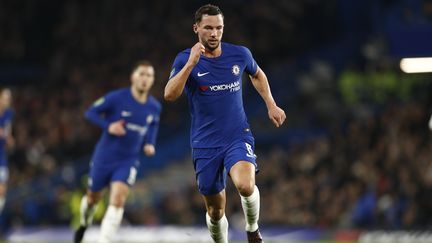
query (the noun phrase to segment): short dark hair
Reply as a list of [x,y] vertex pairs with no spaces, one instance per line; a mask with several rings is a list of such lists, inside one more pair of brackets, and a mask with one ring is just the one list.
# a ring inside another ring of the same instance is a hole
[[219,7],[211,4],[207,4],[202,6],[195,12],[194,19],[194,23],[200,23],[202,19],[203,15],[208,15],[212,16],[219,15],[219,13],[222,17],[223,18],[224,16],[222,12]]
[[150,61],[146,60],[140,60],[136,62],[135,62],[133,66],[132,67],[131,72],[133,73],[138,67],[142,66],[146,66],[153,67],[152,63]]

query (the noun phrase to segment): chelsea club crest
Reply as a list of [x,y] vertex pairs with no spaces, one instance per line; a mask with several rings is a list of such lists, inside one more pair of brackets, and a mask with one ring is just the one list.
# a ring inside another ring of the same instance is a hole
[[236,76],[238,76],[240,72],[240,67],[237,65],[233,65],[232,68],[232,73]]

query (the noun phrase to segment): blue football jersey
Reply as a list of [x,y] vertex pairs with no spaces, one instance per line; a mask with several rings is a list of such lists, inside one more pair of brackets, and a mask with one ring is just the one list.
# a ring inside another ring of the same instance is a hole
[[12,132],[10,131],[6,131],[11,124],[13,116],[13,110],[9,108],[5,110],[1,115],[0,113],[0,128],[2,131],[2,133],[0,137],[0,166],[6,164],[6,160],[7,156],[6,151],[6,140],[5,133],[8,132]]
[[[143,148],[144,144],[155,144],[159,123],[159,119],[161,111],[161,105],[154,97],[149,95],[147,102],[143,104],[136,101],[130,88],[123,88],[109,93],[103,97],[99,99],[87,110],[85,115],[88,120],[102,128],[103,132],[96,146],[92,159],[93,163],[102,163],[107,164],[114,163],[118,163],[126,161],[133,162],[137,160]],[[119,120],[124,120],[126,132],[125,136],[115,136],[108,133],[109,124]]]
[[[185,93],[187,94],[192,121],[191,128],[191,144],[192,148],[210,148],[226,146],[242,135],[250,134],[250,131],[243,105],[242,96],[242,76],[244,71],[250,75],[256,74],[258,67],[249,50],[245,47],[222,42],[221,44],[222,52],[220,56],[213,58],[209,58],[201,55],[200,59],[188,78],[185,88]],[[176,75],[184,66],[188,60],[190,53],[190,48],[179,53],[175,59],[171,73],[170,78]]]

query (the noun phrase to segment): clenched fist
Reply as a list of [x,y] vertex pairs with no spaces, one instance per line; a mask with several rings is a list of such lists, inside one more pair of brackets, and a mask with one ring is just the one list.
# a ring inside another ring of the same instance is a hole
[[270,120],[274,123],[276,127],[280,127],[284,122],[286,118],[286,116],[284,110],[283,110],[276,105],[272,105],[272,106],[268,108],[268,113]]
[[151,157],[155,155],[155,149],[154,145],[150,144],[145,144],[143,149],[146,156]]
[[122,136],[126,134],[125,123],[125,121],[123,120],[119,120],[115,122],[112,122],[109,126],[108,130],[109,134],[117,136]]
[[199,42],[198,42],[191,48],[190,55],[188,61],[191,65],[195,66],[199,61],[200,57],[205,51],[205,47]]

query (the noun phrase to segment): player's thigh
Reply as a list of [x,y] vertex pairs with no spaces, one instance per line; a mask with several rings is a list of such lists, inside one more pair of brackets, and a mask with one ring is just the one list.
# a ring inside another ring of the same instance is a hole
[[0,197],[2,197],[6,194],[7,188],[7,182],[9,177],[9,173],[8,168],[6,165],[0,165]]
[[254,141],[253,137],[248,136],[230,145],[226,151],[224,157],[224,166],[229,173],[232,177],[232,167],[241,161],[250,163],[250,165],[246,164],[239,166],[242,167],[247,167],[249,168],[251,164],[253,169],[252,175],[258,172],[258,166],[256,162],[256,156],[254,152]]
[[225,189],[220,192],[212,195],[202,195],[202,196],[204,200],[207,211],[210,217],[214,220],[219,220],[225,213],[226,198]]
[[225,167],[228,172],[234,184],[242,196],[247,196],[252,193],[255,185],[255,175],[258,170],[258,167],[256,161],[256,156],[254,153],[254,148],[253,139],[246,139],[234,144],[227,150],[225,157]]
[[135,184],[137,175],[137,168],[134,162],[126,162],[122,164],[117,165],[111,176],[110,180],[112,186],[112,182],[122,182],[122,183],[131,187]]
[[130,187],[129,185],[121,181],[115,181],[111,183],[109,204],[118,207],[124,207],[127,197],[129,193]]
[[206,196],[214,195],[219,193],[225,188],[226,184],[226,176],[227,174],[223,165],[223,155],[219,149],[194,149],[193,152],[194,169],[195,169],[197,183],[199,192],[203,195]]
[[102,199],[103,195],[103,190],[97,191],[92,191],[89,189],[88,189],[86,194],[87,196],[87,200],[88,204],[92,205],[97,203]]
[[238,162],[234,164],[231,168],[230,172],[230,176],[234,184],[239,192],[242,196],[248,196],[253,193],[254,188],[255,184],[255,167],[251,162],[247,161],[238,161]]
[[99,165],[99,163],[91,163],[89,176],[88,183],[88,187],[89,191],[95,193],[100,192],[106,187],[109,185],[111,176],[114,170],[114,168],[106,166]]
[[112,175],[111,179],[110,198],[110,204],[119,207],[123,207],[126,201],[129,191],[130,187],[134,185],[136,181],[137,172],[137,168],[135,167],[135,163],[131,163],[125,162],[124,164],[120,164],[115,170]]

